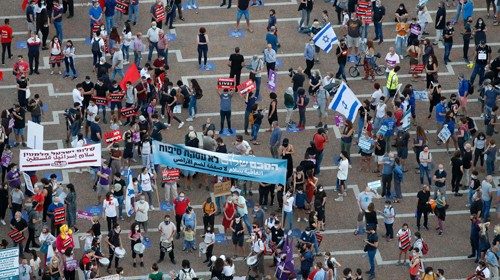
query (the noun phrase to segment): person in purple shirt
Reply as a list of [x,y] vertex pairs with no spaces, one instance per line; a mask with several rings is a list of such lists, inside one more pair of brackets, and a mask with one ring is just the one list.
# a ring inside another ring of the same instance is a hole
[[11,164],[10,164],[8,168],[7,179],[9,185],[12,189],[17,188],[21,186],[21,183],[20,172],[18,171],[17,164],[13,163]]
[[103,161],[102,164],[101,168],[98,170],[97,174],[98,178],[97,187],[98,200],[96,206],[103,204],[101,199],[109,192],[110,176],[112,171],[111,169],[106,162]]

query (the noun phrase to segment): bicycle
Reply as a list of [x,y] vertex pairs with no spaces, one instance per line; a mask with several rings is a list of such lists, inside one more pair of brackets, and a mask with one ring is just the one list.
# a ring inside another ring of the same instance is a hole
[[[359,76],[360,74],[358,67],[364,65],[364,59],[360,59],[362,58],[358,56],[357,55],[356,60],[354,65],[349,67],[349,75],[354,78]],[[379,57],[380,59],[380,54],[378,53],[374,56],[375,58],[375,65],[374,69],[373,69],[377,76],[381,76],[384,75],[385,71],[385,66],[383,65],[378,65],[376,62]]]

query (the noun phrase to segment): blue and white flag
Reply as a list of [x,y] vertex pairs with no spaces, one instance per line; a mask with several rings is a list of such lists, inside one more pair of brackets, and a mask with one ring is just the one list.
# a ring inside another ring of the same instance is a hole
[[346,119],[352,122],[356,119],[357,112],[361,106],[361,102],[359,100],[345,82],[342,82],[330,104],[329,103],[329,108],[341,114],[346,117]]
[[133,200],[135,196],[135,192],[134,187],[132,180],[132,173],[129,167],[126,173],[128,175],[126,176],[127,180],[127,189],[125,193],[125,210],[127,214],[128,217],[132,216],[134,212],[132,201]]
[[332,49],[334,44],[338,44],[338,39],[331,24],[332,23],[327,23],[313,38],[313,40],[316,46],[317,46],[323,50],[327,53],[329,53]]

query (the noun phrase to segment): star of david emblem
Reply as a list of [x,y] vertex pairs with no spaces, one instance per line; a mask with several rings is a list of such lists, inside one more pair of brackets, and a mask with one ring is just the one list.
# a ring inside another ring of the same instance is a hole
[[326,35],[325,34],[322,38],[322,40],[326,43],[328,43],[330,40],[330,38]]

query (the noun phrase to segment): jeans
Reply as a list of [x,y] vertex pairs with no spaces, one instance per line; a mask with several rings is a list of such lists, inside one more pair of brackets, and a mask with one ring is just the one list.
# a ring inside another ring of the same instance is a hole
[[189,102],[188,109],[189,117],[193,118],[196,115],[197,111],[197,101],[196,97],[192,96],[191,95]]
[[252,232],[252,227],[249,221],[249,219],[248,214],[246,214],[241,217],[247,228],[247,232]]
[[307,59],[305,60],[306,64],[306,68],[304,70],[304,74],[305,74],[309,77],[311,77],[311,71],[314,66],[314,59],[310,60]]
[[335,76],[338,80],[341,76],[344,80],[346,80],[345,69],[345,65],[347,64],[343,63],[339,63],[339,68]]
[[60,42],[63,42],[63,31],[62,20],[60,21],[53,21],[56,32],[56,36],[59,38]]
[[315,175],[321,174],[320,173],[320,169],[324,154],[324,153],[323,149],[322,151],[319,151],[316,155],[315,173]]
[[28,60],[29,62],[30,72],[34,72],[32,71],[38,72],[39,63],[39,59],[40,53],[38,52],[32,53],[28,52]]
[[76,68],[75,70],[74,62],[74,58],[72,57],[66,57],[64,58],[65,68],[65,76],[77,77]]
[[494,167],[495,159],[491,160],[486,160],[486,171],[487,175],[493,175],[494,171]]
[[138,68],[141,65],[142,61],[142,56],[141,52],[137,51],[134,51],[134,62]]
[[245,109],[244,120],[244,131],[247,132],[248,132],[249,120],[249,116],[251,112],[252,111],[246,110]]
[[261,78],[262,77],[255,77],[255,81],[254,79],[256,85],[255,96],[258,100],[261,100],[260,94]]
[[136,23],[138,18],[139,12],[139,6],[138,4],[136,5],[129,5],[129,13],[128,20],[131,22]]
[[393,224],[390,224],[384,223],[386,231],[386,237],[391,238],[391,239],[394,238]]
[[41,115],[39,115],[37,116],[32,114],[32,122],[39,124],[41,123]]
[[208,45],[204,44],[206,45],[198,45],[197,52],[198,50],[198,63],[201,67],[201,59],[203,55],[204,64],[206,67],[207,63]]
[[2,43],[2,64],[5,64],[5,55],[7,51],[8,53],[8,57],[10,58],[12,57],[11,48],[11,43]]
[[453,20],[455,22],[457,22],[460,17],[462,9],[462,5],[459,3],[458,2],[455,16]]
[[383,41],[383,35],[382,22],[374,22],[375,32],[375,36],[377,39],[378,37],[380,41]]
[[444,45],[445,48],[444,53],[444,61],[446,62],[450,62],[449,57],[452,47],[453,44],[448,42],[445,42]]
[[396,36],[395,46],[396,52],[397,54],[402,56],[405,55],[406,52],[405,47],[405,43],[407,40],[406,36],[402,37],[403,36]]
[[114,68],[111,76],[111,80],[115,80],[115,77],[118,73],[122,78],[122,80],[124,76],[124,72],[123,69],[115,68]]
[[149,45],[148,62],[151,62],[152,58],[152,54],[154,49],[156,49],[156,50],[158,54],[158,43],[156,42],[150,42]]
[[481,215],[483,219],[484,222],[488,221],[490,216],[491,200],[485,201],[483,199],[483,206],[481,211]]
[[129,52],[130,46],[126,46],[122,44],[122,49],[121,47],[123,54],[123,56],[125,61],[129,61],[130,56]]
[[114,17],[112,16],[106,16],[105,19],[105,24],[107,33],[110,34],[111,30],[114,25]]
[[106,106],[102,105],[97,105],[98,109],[98,112],[102,110],[103,117],[103,121],[107,120],[106,119]]
[[288,228],[289,230],[293,229],[293,212],[284,212],[284,214],[283,221],[284,219],[283,225],[285,229],[287,225],[289,226]]
[[424,221],[423,225],[426,229],[428,226],[428,211],[421,211],[417,209],[416,215],[417,223],[417,229],[420,230],[420,227],[421,223],[420,223],[422,215],[424,216]]
[[482,84],[484,80],[485,70],[485,65],[476,63],[474,66],[472,73],[471,72],[470,82],[473,86],[476,76],[477,75],[479,75],[479,85],[483,85]]
[[398,199],[402,199],[401,185],[401,181],[395,180],[394,181],[394,189],[395,193],[393,197],[393,198]]
[[303,23],[305,22],[306,24],[305,28],[309,27],[310,17],[311,10],[303,9],[301,11],[301,18],[299,24],[299,28],[302,28]]
[[[369,26],[370,25],[364,24],[366,25],[361,25],[360,30],[361,34],[361,38],[363,39],[367,39],[368,38]],[[376,38],[378,38],[377,35]]]
[[169,28],[173,27],[173,20],[175,19],[176,15],[176,11],[175,7],[172,7],[171,11],[168,13],[167,14],[165,24],[168,25]]
[[428,166],[425,166],[425,167],[420,164],[419,166],[420,176],[420,184],[424,184],[424,173],[426,173],[428,181],[428,185],[431,185],[431,178],[430,171]]
[[392,173],[390,174],[382,174],[382,181],[381,179],[382,187],[382,197],[386,196],[386,199],[390,199],[391,195],[391,189]]
[[224,128],[224,120],[226,120],[228,128],[229,129],[231,129],[231,111],[222,111],[221,109],[220,114],[221,115],[220,128],[221,132]]
[[102,56],[103,55],[101,51],[92,51],[93,59],[93,65],[95,66],[99,61]]
[[124,197],[122,196],[115,196],[115,197],[117,200],[119,204],[118,205],[118,217],[121,218],[123,217],[123,211],[124,201]]
[[187,3],[187,5],[189,5],[193,7],[194,9],[194,7],[198,8],[199,7],[198,0],[188,0]]
[[463,58],[468,60],[468,55],[470,40],[470,38],[464,38],[463,41]]
[[358,139],[359,140],[363,131],[364,123],[364,118],[360,117],[358,119],[357,133]]
[[252,137],[252,141],[256,141],[257,139],[258,134],[260,127],[261,124],[253,124],[252,129],[251,135]]
[[373,250],[368,250],[367,253],[369,261],[370,267],[369,274],[371,275],[375,275],[375,259],[376,251],[378,250],[374,249],[375,250],[371,249]]

